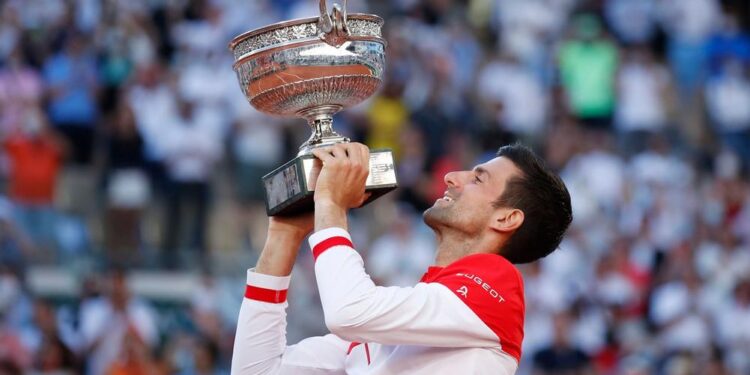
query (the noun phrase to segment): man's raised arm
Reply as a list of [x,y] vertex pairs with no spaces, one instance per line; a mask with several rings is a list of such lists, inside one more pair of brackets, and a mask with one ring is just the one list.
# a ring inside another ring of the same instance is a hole
[[312,214],[302,217],[281,219],[271,218],[265,246],[255,269],[248,270],[246,290],[239,317],[234,346],[231,371],[233,375],[288,374],[343,374],[345,355],[348,343],[332,335],[310,338],[290,347],[286,347],[286,297],[293,266],[301,243],[312,228]]

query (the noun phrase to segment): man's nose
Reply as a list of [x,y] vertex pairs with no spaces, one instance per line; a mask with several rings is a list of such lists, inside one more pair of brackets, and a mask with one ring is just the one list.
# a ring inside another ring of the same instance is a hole
[[444,183],[450,187],[459,187],[461,184],[460,172],[455,171],[447,173],[444,177]]

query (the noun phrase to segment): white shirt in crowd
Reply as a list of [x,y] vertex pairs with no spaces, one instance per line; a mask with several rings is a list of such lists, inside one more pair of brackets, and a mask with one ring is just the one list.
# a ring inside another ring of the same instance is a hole
[[433,262],[435,245],[431,237],[413,230],[412,226],[408,218],[396,218],[397,222],[393,229],[377,239],[371,246],[368,252],[367,264],[370,275],[386,285],[399,286],[412,286],[423,272]]
[[164,142],[167,138],[163,132],[170,127],[166,124],[172,124],[177,116],[176,94],[167,84],[158,84],[157,86],[149,87],[139,85],[134,87],[129,91],[128,100],[133,111],[137,127],[144,141],[146,157],[150,159],[159,161],[163,160],[164,154]]
[[668,73],[664,67],[656,64],[650,65],[642,63],[632,62],[623,65],[617,77],[618,87],[618,104],[616,108],[616,126],[623,131],[634,131],[638,130],[649,131],[656,131],[662,129],[666,123],[666,118],[664,108],[664,101],[662,97],[665,88],[668,84]]
[[81,310],[81,336],[85,347],[94,349],[88,357],[87,368],[88,374],[93,375],[105,374],[111,364],[121,356],[123,343],[129,329],[135,329],[139,337],[150,348],[158,342],[158,328],[154,311],[140,299],[131,299],[124,311],[116,311],[108,299],[102,297],[82,305]]
[[222,154],[222,140],[215,130],[206,125],[210,123],[201,119],[197,118],[179,119],[177,124],[173,125],[169,131],[164,137],[165,161],[167,172],[172,179],[182,182],[206,182],[213,173],[214,165],[220,158]]
[[611,26],[618,37],[630,43],[641,44],[645,44],[652,38],[656,31],[656,19],[654,10],[657,6],[654,0],[609,0],[604,4],[606,17],[608,22]]
[[718,0],[662,0],[657,2],[663,25],[672,37],[682,41],[695,42],[701,42],[708,38],[716,29],[719,24],[720,18],[720,5]]
[[750,81],[739,72],[738,73],[731,66],[726,73],[709,81],[706,86],[706,98],[707,110],[711,118],[721,131],[726,132],[731,132],[744,131],[750,129]]
[[540,79],[530,70],[522,65],[509,62],[496,61],[485,66],[479,74],[478,83],[478,89],[482,98],[493,103],[502,103],[502,108],[498,115],[498,119],[505,128],[515,133],[530,135],[539,134],[543,129],[546,120],[548,103],[547,94]]

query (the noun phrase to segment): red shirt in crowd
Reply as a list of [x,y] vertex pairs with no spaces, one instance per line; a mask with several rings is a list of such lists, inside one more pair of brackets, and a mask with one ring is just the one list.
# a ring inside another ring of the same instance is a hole
[[9,176],[9,195],[14,201],[24,204],[47,205],[52,203],[54,196],[56,180],[61,165],[62,151],[54,139],[48,135],[28,136],[19,134],[8,137],[3,145],[9,160],[10,167]]

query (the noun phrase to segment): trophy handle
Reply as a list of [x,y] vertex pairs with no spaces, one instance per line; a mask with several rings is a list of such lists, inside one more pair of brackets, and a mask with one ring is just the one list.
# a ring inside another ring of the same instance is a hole
[[344,0],[343,7],[337,3],[333,3],[333,9],[329,15],[326,0],[320,0],[319,4],[320,16],[318,23],[319,36],[325,42],[337,48],[349,39],[350,33],[347,21],[347,0]]

